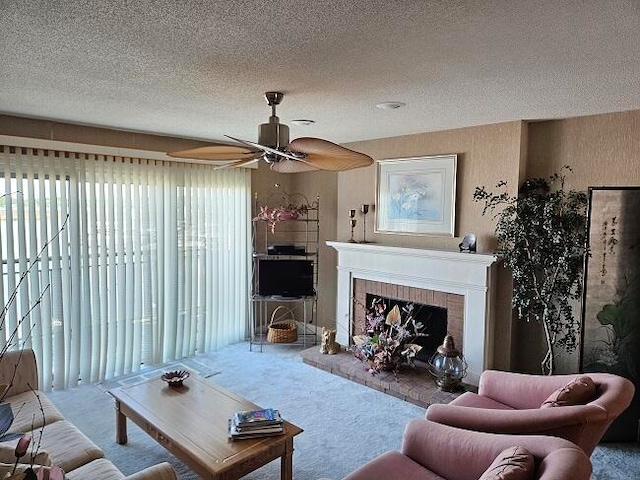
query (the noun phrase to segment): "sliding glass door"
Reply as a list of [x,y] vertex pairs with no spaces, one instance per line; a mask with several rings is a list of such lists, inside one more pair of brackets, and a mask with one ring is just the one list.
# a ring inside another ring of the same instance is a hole
[[0,153],[0,254],[3,263],[0,278],[0,305],[5,306],[0,333],[13,349],[25,346],[36,350],[43,387],[62,388],[82,382],[93,382],[134,371],[144,366],[212,350],[244,338],[248,309],[249,264],[250,174],[243,169],[215,170],[211,166],[119,157],[3,147]]

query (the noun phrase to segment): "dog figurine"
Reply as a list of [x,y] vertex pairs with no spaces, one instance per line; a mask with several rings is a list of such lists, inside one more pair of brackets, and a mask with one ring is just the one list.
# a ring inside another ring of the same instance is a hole
[[322,337],[320,352],[323,354],[330,354],[330,355],[338,353],[341,351],[341,345],[335,341],[336,331],[322,327]]

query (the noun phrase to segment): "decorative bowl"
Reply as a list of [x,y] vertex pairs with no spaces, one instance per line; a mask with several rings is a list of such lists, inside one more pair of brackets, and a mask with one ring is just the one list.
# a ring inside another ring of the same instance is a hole
[[179,387],[183,385],[183,381],[189,377],[190,373],[185,370],[181,370],[177,371],[173,371],[165,372],[161,377],[162,380],[168,383],[169,386],[174,387]]

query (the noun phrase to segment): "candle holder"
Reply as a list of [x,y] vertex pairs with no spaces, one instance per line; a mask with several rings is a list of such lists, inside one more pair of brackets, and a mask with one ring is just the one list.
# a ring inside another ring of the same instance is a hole
[[361,242],[359,243],[369,243],[366,239],[366,216],[369,211],[369,205],[367,204],[362,204],[360,209],[363,216],[363,238]]
[[357,243],[355,239],[354,238],[354,229],[356,225],[356,218],[355,220],[356,210],[354,209],[350,209],[349,211],[349,215],[351,231],[351,236],[349,242],[352,243]]

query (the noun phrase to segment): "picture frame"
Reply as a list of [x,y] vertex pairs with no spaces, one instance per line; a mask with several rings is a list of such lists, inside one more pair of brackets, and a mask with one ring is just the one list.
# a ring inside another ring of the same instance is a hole
[[455,236],[455,209],[457,154],[391,159],[377,161],[376,180],[376,215],[375,232],[386,234]]
[[601,187],[589,187],[588,228],[589,253],[585,262],[583,297],[580,371],[585,373],[594,372],[612,373],[629,379],[636,385],[636,393],[629,407],[613,423],[604,437],[607,441],[640,441],[638,427],[640,423],[640,293],[640,225],[637,220],[637,213],[640,208],[640,187],[625,186],[621,187],[605,186]]

